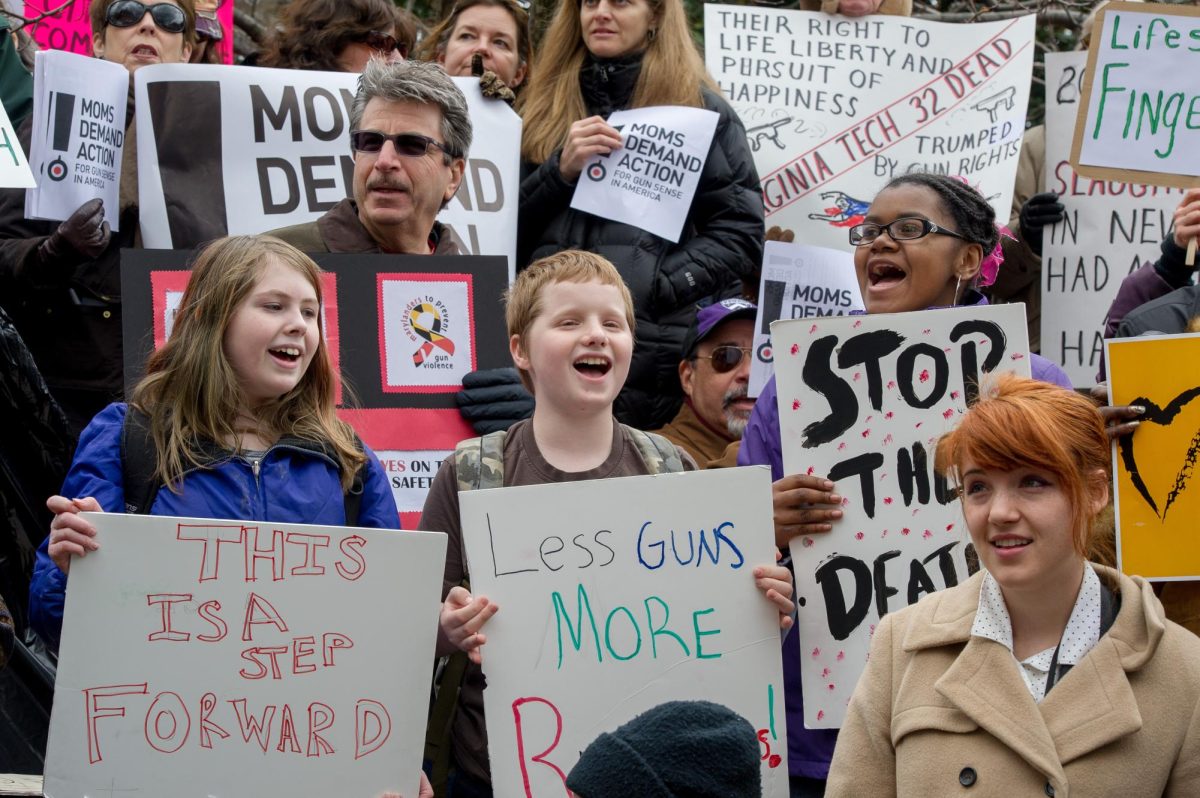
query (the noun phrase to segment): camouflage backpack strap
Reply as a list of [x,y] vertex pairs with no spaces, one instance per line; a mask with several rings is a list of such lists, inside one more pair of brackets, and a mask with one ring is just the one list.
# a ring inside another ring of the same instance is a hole
[[626,425],[622,425],[625,430],[635,444],[650,474],[669,473],[678,473],[685,471],[682,459],[675,445],[664,437],[655,433],[645,432]]
[[455,466],[459,491],[486,489],[503,487],[504,474],[503,451],[507,434],[507,430],[499,430],[477,438],[468,439],[458,443],[455,450]]
[[[452,759],[451,728],[457,709],[459,695],[469,660],[465,652],[457,652],[440,660],[435,670],[433,681],[433,693],[425,740],[424,757],[430,768],[430,779],[436,796],[442,798],[447,795],[447,788]],[[454,456],[458,492],[503,487],[504,477],[503,453],[507,430],[501,430],[476,438],[467,439],[457,444]],[[469,590],[469,576],[460,583]]]

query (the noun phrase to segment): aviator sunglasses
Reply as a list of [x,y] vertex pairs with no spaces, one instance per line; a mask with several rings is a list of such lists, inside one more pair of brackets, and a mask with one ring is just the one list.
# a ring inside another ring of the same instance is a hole
[[386,54],[398,50],[402,58],[408,58],[407,46],[402,43],[393,35],[377,31],[370,31],[359,37],[358,41],[366,45],[371,49],[377,52]]
[[714,371],[718,373],[727,373],[738,367],[742,362],[744,357],[751,356],[752,348],[745,348],[732,345],[722,345],[715,348],[707,358],[710,362]]
[[147,12],[151,14],[154,24],[165,32],[175,34],[184,33],[186,22],[186,15],[181,7],[168,3],[162,3],[147,5],[137,0],[118,0],[107,8],[105,18],[108,25],[119,28],[133,27],[141,22]]
[[424,156],[431,146],[453,157],[445,145],[429,137],[413,133],[404,133],[389,135],[373,130],[355,130],[350,133],[351,148],[355,151],[374,154],[380,152],[385,141],[391,141],[398,155],[415,158]]

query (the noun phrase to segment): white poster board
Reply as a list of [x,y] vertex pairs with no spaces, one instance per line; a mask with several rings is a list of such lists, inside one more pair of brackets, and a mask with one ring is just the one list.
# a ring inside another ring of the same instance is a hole
[[489,621],[482,662],[488,685],[484,693],[492,782],[498,796],[562,797],[565,777],[589,743],[655,705],[671,700],[703,699],[723,704],[745,717],[758,732],[763,752],[763,796],[788,796],[780,634],[777,611],[755,586],[753,567],[775,561],[769,471],[756,467],[463,492],[459,498],[473,592],[496,601],[501,610]]
[[759,290],[759,306],[753,342],[754,356],[752,360],[748,394],[757,398],[773,372],[773,349],[771,345],[770,324],[775,321],[820,316],[838,316],[865,311],[854,268],[853,255],[844,251],[793,243],[766,241]]
[[[358,80],[357,74],[207,65],[152,65],[136,72],[140,222],[146,248],[181,248],[193,245],[192,236],[256,233],[315,220],[352,192],[354,160],[349,143],[350,112]],[[504,102],[483,97],[476,78],[454,78],[467,99],[474,135],[461,186],[438,220],[448,225],[463,254],[507,256],[511,278],[515,264],[521,120]],[[187,176],[205,173],[209,184],[201,192]],[[209,148],[197,150],[196,138],[213,142]],[[196,227],[196,216],[207,226]]]
[[969,539],[956,496],[933,470],[936,440],[953,426],[975,394],[978,374],[1010,371],[1030,375],[1025,305],[1013,304],[851,317],[831,317],[777,322],[773,327],[784,472],[827,476],[843,499],[843,517],[829,534],[797,537],[790,541],[797,586],[805,724],[809,728],[840,728],[848,702],[864,666],[875,626],[885,612],[916,602],[922,595],[962,582],[968,576],[964,551]]
[[29,163],[38,184],[26,191],[25,214],[28,219],[66,220],[85,202],[98,197],[104,201],[104,217],[113,231],[119,228],[119,185],[125,136],[129,73],[122,65],[63,51],[40,51],[35,54],[33,119]]
[[1047,53],[1045,189],[1059,194],[1066,209],[1064,221],[1046,228],[1043,241],[1042,278],[1041,354],[1061,365],[1075,386],[1094,384],[1104,352],[1103,335],[1106,315],[1124,277],[1160,256],[1159,242],[1171,231],[1174,210],[1185,192],[1181,189],[1128,183],[1079,176],[1070,165],[1070,140],[1075,126],[1087,52]]
[[804,243],[849,250],[844,228],[859,222],[876,193],[890,178],[916,170],[960,176],[981,190],[1003,219],[1008,215],[1029,94],[1033,54],[1034,16],[987,23],[953,24],[882,15],[854,19],[811,12],[705,4],[706,64],[746,127],[762,186],[767,224],[791,228]]
[[1119,2],[1103,6],[1095,23],[1097,34],[1092,37],[1083,102],[1084,111],[1075,130],[1072,161],[1081,172],[1114,179],[1135,180],[1134,175],[1105,175],[1102,170],[1126,170],[1144,173],[1143,181],[1167,185],[1200,185],[1200,161],[1195,155],[1200,139],[1194,119],[1198,100],[1195,60],[1200,33],[1200,9],[1172,5]]
[[339,795],[376,796],[385,791],[417,795],[446,545],[445,535],[350,528],[87,513],[102,548],[73,562],[68,589],[46,767],[45,794],[50,798],[76,798],[108,794],[188,798],[283,795],[316,798]]
[[0,187],[30,188],[36,185],[32,172],[28,164],[24,151],[20,145],[13,125],[5,109],[0,104]]
[[576,186],[570,207],[607,219],[638,227],[670,241],[678,242],[707,159],[719,117],[716,112],[698,108],[659,106],[613,112],[606,121],[622,135],[622,146],[608,154],[598,155],[586,164]]

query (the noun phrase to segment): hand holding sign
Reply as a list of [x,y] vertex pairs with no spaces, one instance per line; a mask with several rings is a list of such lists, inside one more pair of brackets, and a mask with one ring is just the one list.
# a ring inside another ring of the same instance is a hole
[[619,132],[599,116],[592,116],[572,124],[560,157],[559,169],[565,180],[572,183],[577,181],[587,160],[595,155],[605,155],[622,146],[622,140]]
[[1174,230],[1173,235],[1175,243],[1181,247],[1186,247],[1187,253],[1185,260],[1186,265],[1195,266],[1196,242],[1200,232],[1200,189],[1193,188],[1186,192],[1183,200],[1174,213]]
[[[484,597],[473,597],[465,587],[457,586],[452,588],[442,606],[440,617],[440,634],[450,644],[467,653],[471,661],[477,664],[482,662],[480,647],[486,643],[486,637],[481,630],[490,618],[498,611],[499,607]],[[447,646],[439,644],[439,653],[444,653]]]
[[103,512],[95,498],[71,499],[56,495],[47,499],[47,508],[56,515],[51,524],[48,552],[50,557],[63,573],[69,572],[71,558],[75,556],[81,557],[100,548],[95,540],[96,531],[93,525],[79,515],[80,512]]

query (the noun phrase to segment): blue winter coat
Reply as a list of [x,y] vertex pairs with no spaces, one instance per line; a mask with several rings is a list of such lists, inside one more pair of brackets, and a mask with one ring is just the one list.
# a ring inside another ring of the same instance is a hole
[[[148,513],[152,515],[313,524],[335,526],[345,525],[345,507],[336,461],[309,449],[290,446],[283,442],[271,447],[260,462],[257,477],[248,461],[233,455],[211,467],[187,471],[179,494],[165,488],[158,491]],[[73,498],[94,497],[105,512],[124,512],[125,498],[122,482],[121,437],[126,411],[125,403],[114,403],[103,409],[84,430],[60,494]],[[38,548],[30,592],[30,619],[32,628],[50,645],[57,649],[60,635],[67,577],[49,557],[47,537]],[[363,474],[363,495],[357,525],[362,527],[400,529],[399,517],[387,476],[372,450],[366,449],[368,461]]]

